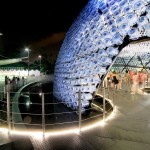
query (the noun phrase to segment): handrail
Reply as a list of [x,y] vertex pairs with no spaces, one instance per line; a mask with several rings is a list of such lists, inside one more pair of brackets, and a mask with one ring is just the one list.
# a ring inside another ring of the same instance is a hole
[[[10,115],[10,120],[6,120],[9,118],[1,119],[3,118],[0,118],[0,122],[3,122],[8,123],[16,129],[18,129],[22,130],[26,128],[27,125],[29,129],[31,125],[32,126],[38,126],[43,127],[39,129],[45,134],[45,131],[46,127],[51,126],[53,125],[55,129],[55,125],[72,124],[77,123],[79,124],[79,128],[81,128],[82,124],[85,121],[89,121],[98,118],[102,117],[106,114],[107,114],[113,110],[113,106],[110,105],[112,104],[108,101],[107,96],[108,95],[107,91],[104,91],[107,93],[105,94],[106,100],[105,105],[105,109],[102,109],[104,108],[103,104],[99,104],[99,108],[100,106],[102,108],[101,111],[97,111],[97,113],[95,113],[95,115],[87,117],[86,118],[82,116],[82,114],[80,119],[78,119],[80,113],[82,113],[82,105],[79,109],[75,110],[71,110],[63,111],[63,109],[59,112],[53,112],[49,113],[44,111],[46,106],[49,105],[53,105],[54,107],[60,104],[64,105],[66,103],[64,102],[56,102],[56,99],[54,102],[36,103],[32,102],[31,106],[33,105],[37,105],[41,107],[40,113],[22,112],[19,111],[18,105],[20,104],[24,105],[27,103],[23,102],[18,102],[18,99],[23,89],[34,83],[36,82],[32,82],[20,89],[16,92],[11,92],[9,93],[10,95],[15,93],[15,96],[12,102],[12,97],[10,101],[10,104],[11,108],[9,113],[8,110],[0,110],[0,113],[6,113]],[[51,121],[48,121],[47,118],[53,116],[57,117],[62,115],[67,116],[67,117],[71,115],[72,113],[74,116],[73,118],[69,119],[70,121],[69,120],[64,118],[64,121],[62,122],[57,122],[61,120],[51,123]],[[36,116],[41,118],[41,119],[45,118],[44,120],[37,123],[33,122],[33,123],[27,122],[23,122],[23,120],[22,116],[29,116],[29,118],[32,117]],[[84,111],[91,111],[95,108],[85,108]],[[94,97],[92,101],[97,100],[100,98],[98,97]],[[2,100],[0,100],[1,103],[7,104],[7,102]],[[48,93],[41,93],[43,96],[47,94]],[[66,102],[69,103],[74,103],[74,101],[72,102]],[[108,108],[109,109],[105,110],[107,106]],[[104,88],[103,88],[103,90],[107,90]],[[38,94],[40,93],[35,93]],[[104,120],[105,122],[105,117]],[[42,110],[43,108],[43,112]]]

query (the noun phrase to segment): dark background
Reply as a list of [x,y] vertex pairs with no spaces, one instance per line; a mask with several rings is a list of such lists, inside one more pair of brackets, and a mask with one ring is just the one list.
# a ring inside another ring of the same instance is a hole
[[11,52],[20,54],[19,53],[23,47],[24,48],[27,45],[33,42],[51,35],[51,34],[60,32],[64,31],[67,32],[69,28],[80,12],[84,7],[88,1],[89,0],[50,0],[46,2],[44,1],[10,1],[5,0],[4,2],[0,1],[0,30],[3,34],[3,36],[0,36],[0,43],[2,48],[3,46],[3,50],[1,50],[0,55],[6,55],[4,56],[9,57],[13,56]]

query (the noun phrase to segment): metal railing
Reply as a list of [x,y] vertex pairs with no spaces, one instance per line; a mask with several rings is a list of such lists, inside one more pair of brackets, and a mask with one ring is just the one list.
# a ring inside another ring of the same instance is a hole
[[[103,96],[101,97],[102,101],[97,105],[98,109],[91,107],[87,107],[83,113],[82,108],[82,98],[81,100],[82,94],[80,90],[78,93],[78,109],[76,110],[72,110],[74,109],[67,108],[66,103],[62,101],[53,100],[48,98],[49,99],[45,98],[53,94],[52,92],[48,93],[37,93],[29,92],[29,95],[27,95],[27,92],[19,94],[27,97],[29,101],[24,102],[24,101],[20,102],[19,99],[17,102],[12,100],[11,96],[11,92],[7,91],[7,95],[6,100],[0,100],[1,106],[5,106],[0,110],[1,117],[0,115],[0,124],[7,127],[8,129],[8,134],[13,129],[18,130],[16,129],[23,130],[26,128],[29,130],[33,130],[34,129],[39,130],[43,132],[43,136],[47,131],[51,131],[54,129],[63,129],[67,128],[74,127],[79,129],[79,132],[81,132],[81,128],[86,125],[87,122],[94,122],[97,120],[101,120],[105,121],[106,115],[110,114],[113,110],[113,108],[110,103],[106,99],[108,92],[106,95],[106,88],[103,87]],[[35,97],[40,97],[38,102],[33,102],[29,100],[30,96]],[[90,112],[94,110],[95,115],[90,115],[84,116],[84,112]],[[28,107],[34,108],[34,111],[29,111],[25,110],[25,112],[23,111],[25,107],[29,106]],[[95,101],[99,100],[99,97],[95,97],[92,101],[94,100]],[[52,108],[56,110],[50,111],[48,110]],[[15,109],[17,107],[21,109]],[[73,102],[68,102],[71,103]]]

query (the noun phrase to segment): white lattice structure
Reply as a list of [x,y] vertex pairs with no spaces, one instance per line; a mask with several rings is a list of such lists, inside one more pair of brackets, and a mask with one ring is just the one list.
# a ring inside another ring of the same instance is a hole
[[62,45],[60,49],[59,55],[56,64],[55,69],[54,90],[54,94],[56,98],[66,103],[69,108],[77,109],[78,105],[78,97],[77,93],[80,89],[83,95],[82,99],[82,105],[83,109],[90,104],[89,100],[92,96],[92,93],[96,91],[97,85],[105,78],[103,78],[109,70],[121,50],[132,41],[138,40],[138,39],[150,37],[150,0],[90,0],[86,6],[82,11],[78,17],[74,22],[67,33]]

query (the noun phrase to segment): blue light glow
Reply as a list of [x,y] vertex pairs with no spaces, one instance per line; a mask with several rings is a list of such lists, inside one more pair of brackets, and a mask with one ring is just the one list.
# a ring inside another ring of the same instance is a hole
[[149,0],[90,0],[79,16],[76,20],[72,25],[67,33],[60,50],[57,60],[55,68],[54,91],[54,95],[59,101],[64,101],[67,106],[75,110],[78,109],[78,96],[77,92],[80,90],[82,93],[82,106],[83,110],[90,104],[89,100],[92,99],[92,95],[96,90],[97,85],[102,82],[98,75],[105,75],[109,67],[112,63],[114,58],[118,55],[121,50],[119,47],[124,43],[127,36],[129,41],[133,41],[146,36],[150,37],[150,9]]

